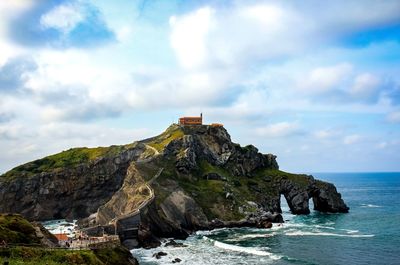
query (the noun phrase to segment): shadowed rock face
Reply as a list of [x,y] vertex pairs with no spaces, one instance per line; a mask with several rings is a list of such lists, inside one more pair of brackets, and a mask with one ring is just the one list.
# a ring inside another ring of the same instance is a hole
[[66,218],[74,219],[86,217],[92,213],[96,212],[99,207],[107,202],[115,192],[119,190],[123,182],[129,163],[141,154],[143,147],[139,145],[131,149],[112,157],[104,158],[99,159],[89,164],[81,164],[73,168],[69,168],[54,172],[45,172],[33,175],[28,177],[22,176],[11,179],[0,178],[0,212],[15,212],[21,214],[30,220],[44,220]]
[[286,179],[280,181],[280,194],[283,194],[287,202],[290,209],[293,214],[310,214],[309,201],[312,198],[314,205],[314,209],[321,212],[340,213],[347,213],[349,209],[344,202],[333,184],[316,180],[311,176],[303,176],[307,181],[306,185],[297,185],[291,181]]
[[[18,212],[32,220],[41,220],[57,218],[82,218],[97,212],[97,221],[102,224],[106,224],[114,218],[128,214],[148,196],[148,184],[154,192],[153,201],[140,210],[141,228],[139,232],[139,243],[154,245],[154,237],[170,237],[185,238],[191,231],[221,227],[245,226],[268,227],[270,222],[283,222],[281,215],[280,198],[283,194],[293,214],[310,214],[309,200],[313,199],[315,210],[323,212],[348,212],[348,208],[333,184],[315,180],[312,176],[293,174],[280,171],[275,155],[259,153],[257,148],[251,145],[243,147],[231,141],[230,135],[223,127],[201,126],[186,126],[172,125],[161,135],[141,141],[118,153],[72,167],[34,174],[29,176],[0,177],[0,212]],[[162,168],[162,174],[150,183],[150,179]]]

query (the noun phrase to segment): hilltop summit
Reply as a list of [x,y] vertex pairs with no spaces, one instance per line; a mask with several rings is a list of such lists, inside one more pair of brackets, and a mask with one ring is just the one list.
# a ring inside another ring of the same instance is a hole
[[[249,145],[244,147],[232,142],[229,134],[223,126],[201,125],[183,125],[173,124],[160,135],[127,145],[98,148],[75,148],[16,167],[0,177],[0,212],[17,212],[32,220],[42,220],[62,218],[80,219],[92,216],[86,220],[89,224],[106,226],[119,223],[119,233],[133,225],[145,228],[147,232],[157,237],[168,236],[186,237],[193,230],[227,226],[260,226],[265,220],[282,222],[280,198],[284,196],[293,214],[309,214],[309,199],[313,199],[315,210],[323,212],[347,212],[348,208],[333,184],[317,180],[308,175],[292,174],[280,171],[275,154],[261,154],[256,147]],[[125,218],[131,221],[124,223]]]

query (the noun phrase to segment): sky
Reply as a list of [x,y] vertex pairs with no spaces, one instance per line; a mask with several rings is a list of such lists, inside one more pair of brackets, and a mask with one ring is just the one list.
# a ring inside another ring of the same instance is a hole
[[196,1],[172,0],[168,1],[98,0],[15,0],[0,2],[0,172],[4,172],[20,164],[71,148],[85,146],[91,147],[125,144],[159,134],[181,116],[203,114],[206,123],[222,122],[234,141],[242,145],[253,144],[260,152],[276,154],[281,170],[299,172],[400,171],[400,0],[320,1]]

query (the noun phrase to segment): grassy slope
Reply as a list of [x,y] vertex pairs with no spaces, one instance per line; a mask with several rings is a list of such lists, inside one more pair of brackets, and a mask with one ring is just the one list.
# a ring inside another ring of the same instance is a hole
[[66,168],[74,167],[80,164],[84,163],[88,163],[102,157],[114,156],[123,151],[129,148],[132,145],[112,145],[114,146],[107,147],[85,148],[87,147],[78,148],[74,148],[64,151],[60,153],[48,156],[16,167],[7,172],[1,176],[8,179],[13,178],[19,176],[29,176],[43,172],[51,172],[59,170]]
[[176,125],[171,125],[167,130],[160,135],[152,139],[148,144],[156,149],[156,150],[161,151],[173,140],[182,137],[184,134],[182,130]]
[[39,244],[40,240],[36,237],[35,230],[31,223],[26,220],[22,216],[14,214],[0,214],[0,239],[5,240],[8,244],[12,243],[35,244]]
[[0,264],[7,259],[10,263],[10,265],[18,264],[39,265],[73,265],[77,264],[96,265],[112,265],[116,264],[121,265],[129,265],[130,252],[126,248],[118,246],[114,248],[108,248],[93,250],[69,250],[59,249],[51,250],[43,248],[31,247],[20,247],[10,248],[0,248]]
[[[126,145],[115,145],[108,147],[87,148],[87,147],[74,148],[52,155],[23,164],[12,169],[1,176],[0,177],[11,179],[20,176],[25,176],[27,177],[44,172],[52,172],[77,166],[84,163],[89,163],[101,157],[109,157],[114,156],[132,147],[135,144],[128,144]],[[164,132],[160,135],[154,138],[148,144],[159,151],[163,150],[168,143],[175,139],[183,136],[183,132],[176,125],[172,125]]]

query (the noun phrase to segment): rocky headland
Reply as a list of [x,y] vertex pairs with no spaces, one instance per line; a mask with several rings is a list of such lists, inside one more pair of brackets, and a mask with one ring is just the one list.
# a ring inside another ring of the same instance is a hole
[[173,124],[164,132],[158,136],[126,145],[94,148],[75,148],[16,167],[0,177],[0,212],[16,212],[31,220],[43,220],[64,218],[71,219],[80,219],[82,227],[91,227],[93,231],[100,226],[106,232],[119,234],[122,240],[129,246],[144,246],[150,247],[159,244],[158,239],[164,237],[185,238],[195,230],[242,226],[268,227],[270,222],[283,222],[280,205],[281,195],[285,198],[293,214],[310,214],[309,199],[313,199],[314,209],[321,212],[336,213],[345,213],[349,210],[333,184],[318,180],[309,175],[295,174],[280,171],[275,155],[259,153],[256,147],[249,145],[244,147],[232,142],[230,136],[224,127],[207,125],[183,126]]

